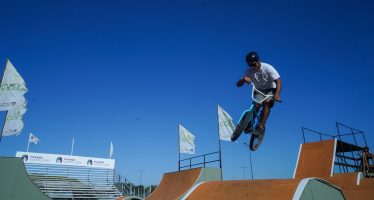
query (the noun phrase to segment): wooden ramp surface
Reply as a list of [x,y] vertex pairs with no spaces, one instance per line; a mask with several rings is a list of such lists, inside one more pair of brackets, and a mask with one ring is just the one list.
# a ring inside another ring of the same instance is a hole
[[324,140],[324,141],[308,143],[302,144],[300,148],[299,156],[294,176],[294,178],[299,179],[309,177],[328,177],[332,176],[333,169],[334,163],[334,158],[335,152],[336,140]]
[[292,199],[299,182],[298,180],[257,180],[255,181],[222,181],[206,182],[197,187],[187,198],[189,200],[201,200],[234,199],[238,200],[243,199],[267,199],[288,200]]
[[178,199],[190,189],[195,183],[198,179],[203,169],[204,168],[197,168],[195,169],[187,170],[164,174],[164,175],[159,185],[154,192],[152,192],[150,196],[145,199],[147,200],[171,200]]
[[374,198],[374,179],[366,179],[368,178],[363,179],[361,176],[359,172],[351,172],[353,173],[348,173],[336,174],[331,177],[326,178],[330,183],[335,185],[341,188],[348,200],[373,200]]

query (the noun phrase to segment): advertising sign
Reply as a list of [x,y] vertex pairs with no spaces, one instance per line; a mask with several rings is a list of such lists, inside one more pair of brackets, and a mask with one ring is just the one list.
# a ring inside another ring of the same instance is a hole
[[17,151],[16,153],[16,157],[21,157],[25,163],[42,164],[66,165],[75,166],[86,167],[97,168],[110,169],[114,169],[115,161],[114,159],[110,159],[96,158],[90,157],[72,156],[68,155],[50,154],[37,153],[27,152],[21,152]]

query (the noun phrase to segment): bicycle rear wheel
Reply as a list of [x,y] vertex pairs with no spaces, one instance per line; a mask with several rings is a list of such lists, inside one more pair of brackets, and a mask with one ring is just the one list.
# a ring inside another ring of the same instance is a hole
[[250,141],[250,148],[252,151],[256,151],[261,144],[265,135],[265,131],[262,135],[258,136],[256,136],[252,134]]
[[251,121],[252,119],[252,112],[246,112],[237,125],[231,137],[231,141],[236,141],[240,136],[243,131]]

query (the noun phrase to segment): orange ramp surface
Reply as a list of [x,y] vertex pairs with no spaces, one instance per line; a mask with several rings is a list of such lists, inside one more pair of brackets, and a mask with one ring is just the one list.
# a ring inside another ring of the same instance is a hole
[[164,174],[163,178],[162,178],[161,182],[154,192],[150,193],[152,194],[145,199],[147,200],[170,200],[179,199],[183,197],[190,188],[199,183],[204,181],[213,180],[220,180],[220,169],[208,168],[197,168],[195,169],[187,170]]
[[329,181],[329,182],[340,187],[347,198],[347,199],[360,200],[373,200],[374,198],[374,179],[363,178],[362,173],[360,172],[353,172],[351,173],[346,173],[338,174],[334,175],[325,179]]
[[206,200],[225,199],[289,199],[291,200],[298,185],[298,181],[282,180],[257,180],[255,181],[225,181],[207,182],[202,184],[198,187],[189,195],[187,199],[202,199]]
[[243,181],[221,181],[207,182],[203,183],[199,186],[184,199],[191,200],[206,200],[228,199],[242,200],[240,199],[262,200],[275,199],[280,200],[303,199],[345,199],[340,189],[335,187],[320,179],[305,179],[301,180],[291,179],[285,179],[283,180],[265,180]]
[[336,140],[324,140],[326,141],[307,143],[301,145],[297,162],[296,169],[294,174],[294,178],[319,177],[328,177],[332,176],[333,169],[334,163],[334,158],[336,146]]

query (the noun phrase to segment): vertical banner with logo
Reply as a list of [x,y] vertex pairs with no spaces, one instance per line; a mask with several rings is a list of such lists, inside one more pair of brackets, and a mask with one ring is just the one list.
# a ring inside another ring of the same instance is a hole
[[218,116],[219,132],[219,136],[220,140],[229,141],[231,141],[231,135],[233,134],[235,127],[232,117],[221,107],[218,104]]
[[185,128],[181,125],[179,123],[179,135],[180,153],[191,154],[195,154],[195,145],[194,140],[195,142],[195,136],[191,133]]
[[1,79],[0,92],[0,111],[7,111],[6,118],[1,131],[0,136],[0,142],[3,135],[4,136],[19,135],[22,130],[24,125],[22,119],[23,119],[23,115],[26,111],[26,100],[24,96],[27,91],[26,85],[23,79],[17,71],[11,62],[7,59],[5,66],[5,71],[4,69],[3,75]]

